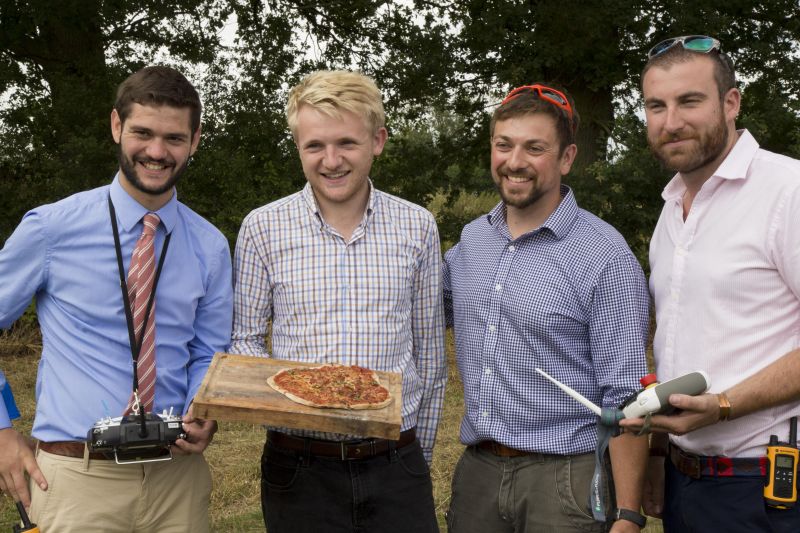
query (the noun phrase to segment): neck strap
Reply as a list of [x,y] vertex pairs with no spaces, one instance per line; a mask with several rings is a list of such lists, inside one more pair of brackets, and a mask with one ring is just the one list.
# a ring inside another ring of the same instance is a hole
[[[113,231],[120,283],[129,338],[129,342],[133,361],[133,392],[138,391],[138,380],[137,363],[144,337],[144,329],[141,338],[137,341],[136,339],[125,274],[115,209],[109,193],[108,200],[110,217]],[[157,264],[151,293],[149,297],[143,319],[145,329],[152,308],[157,286],[166,255],[172,233],[167,233],[159,260]]]

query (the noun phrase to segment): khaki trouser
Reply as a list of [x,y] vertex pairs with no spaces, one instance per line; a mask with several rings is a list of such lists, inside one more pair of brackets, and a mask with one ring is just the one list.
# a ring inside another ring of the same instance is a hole
[[157,532],[162,533],[209,532],[208,507],[211,489],[211,477],[209,467],[202,455],[176,456],[170,461],[123,465],[116,464],[114,460],[95,460],[58,456],[37,449],[37,462],[48,483],[48,491],[43,491],[30,482],[32,502],[29,515],[43,533],[79,533],[93,532],[112,533]]

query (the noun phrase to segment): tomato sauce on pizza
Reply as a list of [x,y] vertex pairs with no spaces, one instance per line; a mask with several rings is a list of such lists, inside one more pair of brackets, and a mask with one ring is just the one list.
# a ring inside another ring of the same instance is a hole
[[268,378],[268,384],[273,388],[295,402],[313,407],[324,408],[367,409],[380,409],[390,404],[392,399],[388,389],[381,384],[377,376],[372,370],[355,365],[325,365],[317,367],[297,368],[283,370]]

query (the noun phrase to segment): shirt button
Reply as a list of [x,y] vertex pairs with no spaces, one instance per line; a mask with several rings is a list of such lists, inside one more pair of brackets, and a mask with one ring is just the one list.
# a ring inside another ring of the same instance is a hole
[[480,414],[485,418],[488,417],[489,414],[488,411],[484,411]]
[[495,286],[495,290],[498,292],[500,292],[502,289],[502,285],[500,284],[496,284]]
[[484,373],[488,375],[492,373],[491,369],[490,368],[486,368]]
[[493,325],[489,325],[488,329],[489,329],[490,332],[494,332],[496,329],[497,328]]
[[515,247],[514,245],[510,245],[508,248],[508,251],[513,253],[515,251]]

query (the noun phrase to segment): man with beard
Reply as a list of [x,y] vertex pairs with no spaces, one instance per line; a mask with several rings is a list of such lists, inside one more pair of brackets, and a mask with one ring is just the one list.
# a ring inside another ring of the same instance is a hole
[[[146,67],[120,84],[111,118],[111,133],[119,148],[119,171],[111,184],[30,210],[0,251],[0,327],[7,328],[22,314],[34,296],[43,342],[36,389],[37,408],[32,433],[35,445],[11,428],[0,401],[0,488],[25,505],[42,531],[209,531],[207,508],[211,489],[210,471],[202,455],[216,430],[216,422],[192,417],[191,401],[215,352],[227,348],[232,320],[231,260],[226,239],[217,229],[177,200],[175,186],[199,144],[201,104],[197,92],[181,73],[166,67]],[[184,437],[172,446],[173,458],[142,452],[146,458],[160,461],[120,464],[103,454],[90,451],[85,443],[88,431],[99,419],[142,411],[183,415]],[[137,369],[139,387],[134,386],[134,364]]]
[[[721,51],[719,40],[705,36],[685,36],[665,40],[651,49],[642,79],[649,143],[654,154],[670,169],[678,172],[662,192],[665,203],[650,245],[651,287],[656,309],[654,352],[658,375],[662,381],[696,369],[704,369],[711,378],[711,393],[695,397],[673,395],[669,402],[681,410],[679,415],[652,417],[651,465],[643,505],[647,513],[663,517],[666,532],[800,531],[800,505],[786,511],[765,505],[766,448],[772,434],[787,442],[790,418],[800,414],[800,232],[796,230],[800,212],[800,162],[760,149],[750,132],[734,127],[741,99],[730,59]],[[622,422],[634,429],[642,425],[641,419]]]
[[[457,362],[464,385],[465,411],[459,439],[467,446],[454,473],[448,523],[451,532],[580,531],[638,531],[645,519],[639,514],[647,441],[630,434],[611,439],[609,450],[615,491],[607,490],[589,507],[597,443],[596,416],[536,373],[538,367],[603,407],[616,407],[639,388],[638,379],[647,372],[645,356],[648,328],[648,295],[643,271],[621,235],[605,222],[578,207],[572,190],[561,182],[575,160],[578,115],[566,93],[548,86],[536,84],[514,89],[494,112],[491,124],[491,173],[502,200],[492,211],[465,226],[459,243],[445,255],[444,286],[446,316],[455,329]],[[607,522],[593,512],[602,499],[607,512]]]

